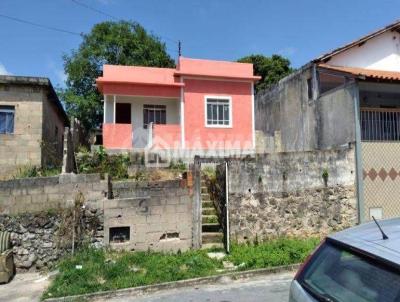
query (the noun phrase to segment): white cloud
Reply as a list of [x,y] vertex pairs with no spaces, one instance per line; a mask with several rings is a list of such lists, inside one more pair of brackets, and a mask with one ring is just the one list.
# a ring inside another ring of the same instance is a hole
[[53,74],[52,78],[55,82],[52,83],[56,85],[56,86],[61,85],[59,86],[64,86],[67,79],[67,76],[64,71],[63,68],[58,65],[54,60],[50,59],[48,59],[47,66],[48,70]]
[[0,62],[0,75],[10,75],[13,74],[9,72],[4,65]]
[[294,55],[297,51],[297,48],[289,46],[289,47],[284,48],[278,51],[279,54],[283,56],[290,57]]

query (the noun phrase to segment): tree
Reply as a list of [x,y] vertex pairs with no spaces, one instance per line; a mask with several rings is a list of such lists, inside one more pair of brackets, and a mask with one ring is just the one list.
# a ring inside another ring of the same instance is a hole
[[258,54],[254,54],[242,58],[238,60],[238,62],[247,63],[252,63],[254,66],[254,74],[262,77],[260,81],[256,83],[255,88],[256,92],[263,90],[278,82],[278,81],[294,71],[295,70],[291,68],[289,60],[279,55],[273,55],[270,57]]
[[71,54],[63,56],[64,64],[64,69],[67,76],[66,85],[66,89],[63,89],[60,94],[69,116],[73,116],[79,119],[87,130],[99,126],[102,120],[103,108],[100,94],[95,86],[95,79],[102,75],[102,68],[103,64],[125,65],[135,65],[157,67],[174,67],[174,60],[166,53],[166,45],[157,37],[152,34],[147,33],[145,29],[136,22],[120,21],[118,22],[103,22],[95,25],[92,29],[90,33],[83,36],[83,40],[78,49],[71,52]]

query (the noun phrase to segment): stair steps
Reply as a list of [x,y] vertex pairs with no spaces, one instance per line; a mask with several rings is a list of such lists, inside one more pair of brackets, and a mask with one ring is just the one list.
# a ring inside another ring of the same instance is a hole
[[220,248],[224,248],[223,241],[223,235],[222,228],[219,222],[216,209],[214,203],[211,199],[208,189],[206,181],[202,177],[201,186],[202,212],[202,249]]

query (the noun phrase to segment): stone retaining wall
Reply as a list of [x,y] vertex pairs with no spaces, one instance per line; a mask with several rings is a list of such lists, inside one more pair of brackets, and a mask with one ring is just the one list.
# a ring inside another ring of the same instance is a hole
[[321,236],[353,226],[357,223],[356,202],[354,186],[345,187],[343,186],[337,186],[333,187],[301,190],[288,193],[257,193],[229,194],[230,210],[229,214],[230,220],[230,228],[231,236],[236,240],[240,242],[257,239],[260,240],[283,236],[294,236],[298,237]]
[[[355,165],[353,148],[343,148],[335,150],[266,154],[258,155],[252,158],[229,159],[229,224],[231,237],[239,241],[258,240],[281,236],[322,236],[335,231],[355,225],[358,220],[355,187]],[[226,201],[222,198],[216,202],[223,203]],[[223,170],[216,169],[219,174]]]
[[[62,256],[71,252],[72,246],[72,231],[75,224],[75,240],[76,244],[75,248],[84,243],[98,247],[103,245],[103,217],[102,210],[94,208],[88,208],[81,212],[81,218],[76,220],[76,224],[73,223],[73,218],[72,211],[68,209],[31,214],[33,213],[26,213],[12,216],[10,215],[0,215],[0,230],[5,230],[11,232],[11,237],[13,248],[15,265],[18,270],[40,269],[51,266]],[[79,220],[81,225],[77,226]]]

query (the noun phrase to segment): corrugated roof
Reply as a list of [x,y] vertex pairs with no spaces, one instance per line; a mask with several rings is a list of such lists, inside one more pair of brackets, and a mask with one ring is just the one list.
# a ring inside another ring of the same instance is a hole
[[325,61],[325,62],[331,57],[337,54],[347,50],[355,46],[356,46],[360,45],[373,38],[388,31],[400,30],[400,21],[395,22],[369,34],[352,42],[340,47],[333,50],[329,52],[324,54],[313,60],[313,62],[320,62]]
[[371,79],[390,81],[400,81],[400,72],[388,71],[368,69],[353,67],[349,67],[337,66],[326,64],[318,64],[318,67],[327,69],[335,71],[343,72],[358,77],[363,77]]

